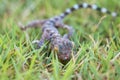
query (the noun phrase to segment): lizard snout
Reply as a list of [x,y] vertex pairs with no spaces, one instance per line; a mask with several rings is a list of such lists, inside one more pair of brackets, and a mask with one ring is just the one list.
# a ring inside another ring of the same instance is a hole
[[70,56],[69,53],[65,54],[67,53],[63,54],[59,54],[58,57],[59,61],[63,64],[65,64],[69,62],[71,58],[71,54]]

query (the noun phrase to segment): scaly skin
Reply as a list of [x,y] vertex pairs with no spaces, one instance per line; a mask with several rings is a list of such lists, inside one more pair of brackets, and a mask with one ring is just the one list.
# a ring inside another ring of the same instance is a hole
[[[63,64],[65,64],[71,59],[71,55],[73,51],[72,50],[74,47],[74,42],[70,41],[70,37],[71,37],[74,31],[74,29],[70,26],[64,24],[63,21],[63,20],[65,17],[66,16],[74,11],[79,9],[82,8],[90,8],[94,10],[100,11],[102,13],[106,13],[111,14],[111,16],[115,17],[118,15],[114,12],[111,12],[109,11],[105,8],[100,8],[95,5],[90,5],[86,3],[82,3],[84,4],[75,5],[71,8],[67,9],[65,12],[59,15],[49,19],[43,20],[34,20],[29,23],[25,26],[21,24],[19,24],[19,26],[22,30],[26,30],[28,28],[35,27],[33,28],[37,27],[41,27],[42,29],[42,36],[40,40],[36,40],[32,42],[38,45],[38,49],[39,48],[43,45],[45,40],[48,40],[49,41],[51,46],[50,46],[53,51],[57,52],[58,58]],[[58,28],[60,28],[58,27],[64,28],[68,30],[68,33],[63,36],[61,36],[57,29]]]
[[[58,58],[63,64],[66,64],[71,58],[72,49],[74,45],[74,43],[68,39],[72,36],[73,32],[73,31],[72,27],[68,26],[69,25],[64,25],[61,21],[60,19],[57,19],[57,21],[54,22],[56,22],[55,24],[52,20],[51,22],[51,19],[50,19],[46,20],[36,20],[29,23],[25,26],[24,26],[21,24],[19,24],[20,28],[23,30],[25,30],[30,27],[36,27],[41,26],[43,34],[42,32],[42,36],[40,40],[36,40],[32,42],[38,45],[37,49],[38,47],[39,49],[42,45],[43,46],[45,40],[51,41],[50,42],[51,51],[52,50],[56,52],[57,52]],[[67,28],[69,31],[69,33],[64,35],[65,36],[61,36],[58,31],[56,27],[60,27]],[[57,18],[55,16],[54,18],[52,18],[52,19]],[[58,24],[57,22],[58,21]],[[60,22],[62,23],[59,23]]]

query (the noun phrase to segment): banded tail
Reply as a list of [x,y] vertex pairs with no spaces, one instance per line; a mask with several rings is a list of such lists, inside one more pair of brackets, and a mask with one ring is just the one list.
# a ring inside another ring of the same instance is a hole
[[66,9],[66,11],[59,16],[62,18],[63,18],[68,15],[74,11],[75,11],[82,8],[91,8],[93,10],[100,11],[98,12],[110,14],[113,18],[114,17],[118,16],[116,12],[111,12],[105,8],[101,8],[94,4],[92,5],[85,3],[81,3],[83,4],[77,4],[75,5],[71,8]]

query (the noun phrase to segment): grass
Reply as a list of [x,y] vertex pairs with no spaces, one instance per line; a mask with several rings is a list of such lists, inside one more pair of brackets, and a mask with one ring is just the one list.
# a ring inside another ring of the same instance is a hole
[[[44,19],[49,18],[55,15],[59,14],[67,8],[72,6],[77,3],[82,3],[83,1],[76,0],[33,0],[10,0],[12,1],[6,0],[0,0],[0,80],[94,80],[120,80],[120,25],[120,19],[118,16],[114,21],[111,16],[104,14],[100,14],[99,12],[93,11],[89,9],[81,9],[66,17],[64,20],[65,23],[73,26],[75,30],[75,33],[71,40],[75,42],[77,50],[76,54],[67,65],[63,66],[58,60],[56,55],[55,57],[51,51],[50,57],[46,57],[46,54],[49,53],[49,49],[44,50],[44,47],[38,50],[34,49],[33,45],[31,44],[32,40],[39,39],[41,35],[41,31],[38,29],[30,29],[26,32],[22,32],[18,27],[18,22],[23,22],[25,25],[28,21],[36,19]],[[92,4],[94,3],[100,6],[103,6],[107,8],[112,11],[115,11],[119,13],[120,7],[120,2],[117,0],[106,0],[102,1],[92,0],[84,0],[85,3],[86,2]],[[60,33],[62,34],[66,32],[66,30],[60,29]]]

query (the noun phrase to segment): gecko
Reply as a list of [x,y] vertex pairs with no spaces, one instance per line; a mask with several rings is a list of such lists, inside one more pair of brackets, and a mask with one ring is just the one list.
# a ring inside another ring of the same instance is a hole
[[[59,61],[64,64],[68,63],[68,60],[69,62],[72,56],[74,46],[74,42],[70,40],[71,36],[73,35],[74,31],[73,27],[66,24],[64,24],[63,19],[68,15],[74,11],[82,8],[90,8],[90,9],[98,11],[102,13],[106,13],[111,15],[112,17],[116,17],[118,14],[115,12],[111,12],[105,8],[101,8],[94,4],[83,3],[81,4],[76,4],[72,7],[67,9],[62,13],[59,15],[52,17],[48,19],[36,20],[30,21],[28,24],[24,25],[21,23],[20,22],[19,27],[22,28],[20,29],[24,31],[29,28],[30,28],[34,27],[32,28],[40,27],[42,31],[41,39],[39,40],[35,40],[31,43],[36,44],[37,44],[37,48],[39,49],[40,48],[44,45],[45,41],[45,40],[49,41],[50,47],[50,49],[56,52],[58,57]],[[69,30],[67,31],[69,32],[63,35],[63,36],[58,32],[58,28],[61,28]]]

